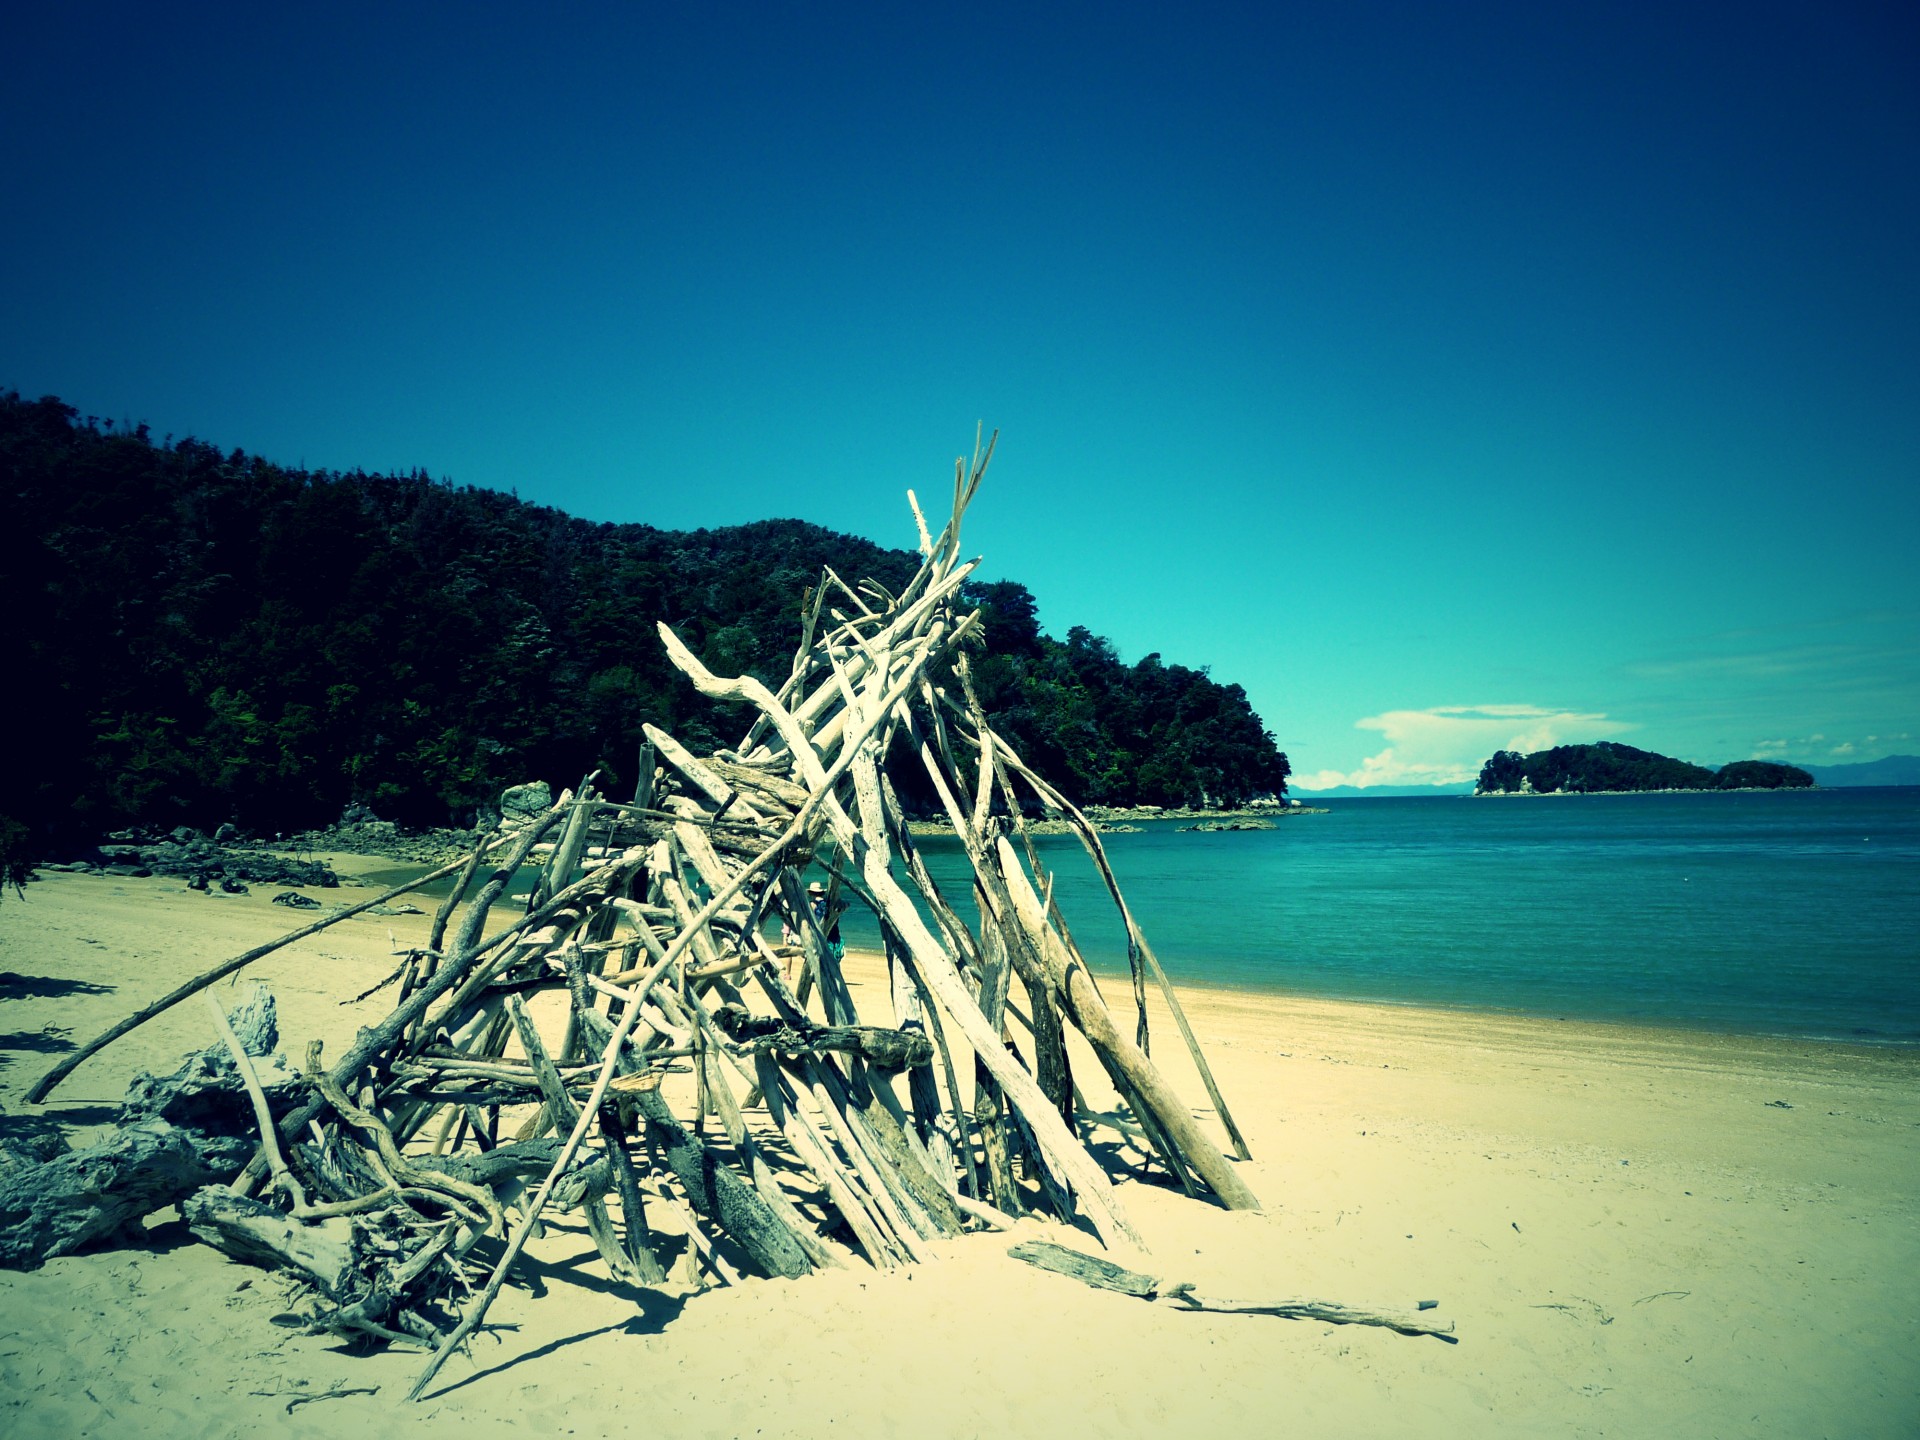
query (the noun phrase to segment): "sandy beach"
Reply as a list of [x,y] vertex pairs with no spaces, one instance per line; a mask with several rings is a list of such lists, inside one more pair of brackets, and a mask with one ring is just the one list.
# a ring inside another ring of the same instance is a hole
[[[1118,1257],[1211,1294],[1252,1300],[1302,1296],[1399,1308],[1432,1299],[1460,1343],[1270,1317],[1187,1314],[1086,1288],[1008,1259],[1011,1239],[1036,1236],[1097,1250],[1091,1235],[1039,1222],[945,1244],[937,1262],[883,1275],[860,1265],[804,1280],[630,1290],[610,1280],[575,1213],[550,1224],[468,1355],[454,1357],[420,1405],[402,1403],[423,1358],[415,1352],[361,1354],[274,1323],[289,1307],[287,1286],[196,1243],[171,1210],[152,1217],[141,1246],[59,1259],[32,1273],[0,1272],[0,1436],[414,1435],[915,1435],[1909,1436],[1920,1432],[1920,1053],[1183,989],[1190,1015],[1256,1157],[1242,1169],[1266,1213],[1234,1215],[1134,1177],[1120,1188],[1151,1257]],[[199,1002],[178,1008],[80,1068],[39,1112],[18,1096],[60,1053],[197,971],[302,922],[267,898],[194,895],[177,881],[52,874],[0,905],[0,1099],[10,1128],[42,1115],[70,1126],[77,1145],[109,1117],[137,1069],[169,1070],[213,1037]],[[424,937],[427,915],[351,919],[248,970],[276,993],[287,1053],[320,1036],[334,1053],[382,1004],[340,1005],[392,969],[391,945]],[[1166,1015],[1153,1010],[1155,1054],[1190,1101],[1205,1101]],[[870,957],[849,962],[857,1000],[885,982]],[[1084,1052],[1075,1073],[1096,1106],[1105,1088]]]

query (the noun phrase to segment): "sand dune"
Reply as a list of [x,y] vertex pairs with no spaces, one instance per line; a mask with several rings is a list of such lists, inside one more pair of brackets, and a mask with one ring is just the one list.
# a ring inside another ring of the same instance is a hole
[[[927,1435],[1901,1436],[1920,1433],[1920,1200],[1920,1058],[1909,1051],[1744,1039],[1192,990],[1188,1008],[1257,1159],[1244,1168],[1267,1213],[1233,1215],[1136,1178],[1122,1192],[1153,1253],[1136,1265],[1239,1298],[1302,1296],[1399,1307],[1435,1299],[1460,1343],[1261,1317],[1185,1314],[1085,1288],[1007,1259],[1008,1236],[978,1235],[944,1246],[939,1262],[882,1276],[861,1266],[807,1280],[631,1291],[610,1280],[574,1215],[550,1226],[469,1355],[452,1360],[421,1405],[404,1405],[417,1353],[359,1354],[274,1324],[290,1303],[284,1283],[195,1244],[171,1211],[152,1218],[142,1247],[59,1259],[30,1274],[0,1273],[0,1434],[11,1436],[407,1435]],[[79,1069],[41,1113],[17,1101],[69,1032],[81,1040],[198,969],[298,923],[264,896],[206,898],[169,881],[51,875],[0,906],[0,1088],[14,1128],[42,1114],[86,1131],[108,1117],[135,1069],[167,1068],[212,1038],[198,1006],[184,1006]],[[335,1051],[377,1008],[338,1005],[390,969],[389,935],[419,939],[425,916],[351,920],[248,971],[274,988],[290,1053],[317,1034]],[[1184,1094],[1204,1099],[1161,1015],[1155,1048]],[[1092,1237],[1029,1221],[1020,1233],[1095,1248]],[[1083,1055],[1075,1073],[1097,1104],[1096,1066]],[[855,983],[881,984],[872,964],[855,962]]]

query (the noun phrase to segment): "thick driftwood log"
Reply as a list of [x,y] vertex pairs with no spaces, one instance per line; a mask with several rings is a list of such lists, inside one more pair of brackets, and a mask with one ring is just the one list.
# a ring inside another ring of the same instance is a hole
[[719,1225],[770,1275],[797,1279],[816,1268],[787,1228],[752,1188],[714,1158],[705,1145],[681,1127],[658,1094],[657,1078],[651,1083],[642,1082],[622,1089],[623,1098],[631,1099],[646,1121],[648,1138],[685,1191],[694,1209]]
[[210,1166],[197,1133],[155,1120],[124,1128],[101,1144],[9,1173],[0,1187],[0,1268],[29,1269],[108,1237],[152,1211],[175,1202],[200,1187],[230,1177],[233,1168]]
[[849,1082],[848,1093],[872,1143],[879,1150],[888,1174],[894,1177],[932,1223],[938,1233],[959,1234],[964,1230],[964,1219],[947,1187],[933,1170],[931,1156],[903,1124],[903,1115],[896,1112],[898,1102],[882,1084],[875,1086],[868,1075],[858,1075]]
[[[983,1060],[976,1055],[973,1117],[981,1135],[985,1175],[994,1205],[1017,1219],[1026,1213],[1025,1203],[1013,1176],[1005,1106],[998,1086]],[[983,959],[979,998],[982,1014],[996,1034],[1001,1032],[1011,969],[1003,934],[983,903],[981,920]],[[990,1198],[983,1193],[974,1198]]]
[[810,1229],[780,1185],[758,1142],[748,1129],[738,1103],[721,1065],[723,1058],[749,1083],[756,1078],[742,1061],[719,1048],[719,1032],[697,998],[690,993],[684,1003],[662,996],[677,1019],[683,1016],[701,1030],[704,1043],[698,1048],[695,1059],[704,1082],[700,1093],[709,1101],[755,1191],[817,1268],[838,1268],[840,1261]]
[[858,1190],[855,1179],[841,1163],[821,1131],[799,1110],[789,1083],[772,1055],[754,1056],[756,1076],[770,1117],[783,1133],[794,1152],[811,1171],[873,1265],[880,1270],[891,1269],[904,1255],[890,1239]]
[[[474,1185],[494,1189],[534,1175],[546,1175],[562,1151],[562,1141],[551,1137],[540,1140],[506,1143],[484,1153],[455,1155],[415,1155],[408,1157],[414,1166]],[[571,1167],[563,1174],[563,1182],[579,1179],[583,1193],[605,1194],[615,1183],[604,1156]]]
[[665,1273],[646,1242],[648,1233],[636,1170],[627,1149],[625,1136],[618,1122],[617,1107],[603,1104],[598,1116],[603,1141],[615,1184],[614,1189],[621,1205],[626,1252],[630,1261],[645,1283],[658,1283],[665,1280]]
[[1134,1271],[1102,1258],[1092,1256],[1046,1241],[1025,1241],[1010,1247],[1008,1254],[1029,1264],[1078,1280],[1087,1285],[1110,1290],[1137,1298],[1152,1299],[1158,1294],[1160,1283],[1157,1277]]
[[267,1204],[234,1194],[224,1186],[207,1186],[181,1200],[180,1210],[191,1231],[202,1241],[238,1261],[266,1269],[290,1271],[312,1281],[329,1299],[342,1300],[348,1295],[355,1271],[352,1223],[343,1218],[303,1224]]
[[1095,864],[1125,923],[1131,950],[1145,962],[1172,1013],[1195,1067],[1231,1140],[1238,1160],[1251,1160],[1251,1150],[1235,1122],[1175,990],[1125,900],[1097,832],[1085,815],[1002,744],[1002,759],[1032,784],[1044,803],[1063,812]]
[[1191,1312],[1250,1314],[1387,1328],[1411,1336],[1429,1336],[1457,1344],[1452,1324],[1434,1325],[1419,1318],[1417,1312],[1359,1307],[1312,1299],[1249,1301],[1204,1298],[1188,1283],[1174,1283],[1048,1242],[1027,1240],[1010,1248],[1008,1254],[1029,1264],[1101,1288]]

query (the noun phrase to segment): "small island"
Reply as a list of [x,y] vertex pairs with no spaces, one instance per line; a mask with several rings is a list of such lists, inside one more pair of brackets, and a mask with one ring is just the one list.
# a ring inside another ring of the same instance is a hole
[[1812,788],[1815,780],[1805,769],[1769,761],[1746,760],[1729,763],[1716,771],[1688,762],[1611,741],[1591,744],[1562,745],[1524,755],[1514,751],[1497,751],[1482,767],[1474,792],[1476,796],[1529,795]]

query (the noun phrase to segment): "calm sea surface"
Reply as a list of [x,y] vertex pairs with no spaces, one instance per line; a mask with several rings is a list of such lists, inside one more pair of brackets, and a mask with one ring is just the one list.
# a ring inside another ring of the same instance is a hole
[[[1785,793],[1601,796],[1498,800],[1438,798],[1327,800],[1328,814],[1290,817],[1269,833],[1181,834],[1165,821],[1106,841],[1135,915],[1173,979],[1322,996],[1907,1044],[1920,1043],[1920,787]],[[1076,840],[1051,836],[1038,842],[1074,937],[1097,969],[1125,972],[1124,937],[1113,909]],[[965,866],[953,841],[922,841],[936,879],[963,903]],[[847,939],[874,943],[871,924],[848,912]]]

